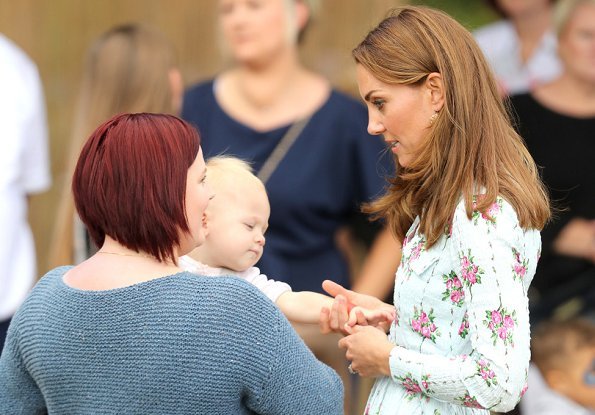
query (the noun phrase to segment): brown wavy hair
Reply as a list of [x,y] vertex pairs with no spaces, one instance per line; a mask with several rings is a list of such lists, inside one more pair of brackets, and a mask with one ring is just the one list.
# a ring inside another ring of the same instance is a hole
[[412,85],[421,84],[430,73],[436,72],[442,75],[445,103],[411,165],[405,168],[397,163],[397,176],[390,181],[387,193],[363,209],[377,218],[386,218],[389,226],[401,241],[416,216],[420,216],[420,230],[425,236],[430,248],[450,225],[456,207],[463,196],[467,215],[470,219],[473,211],[473,196],[481,192],[486,194],[477,200],[477,210],[485,212],[500,195],[513,206],[524,229],[541,229],[550,217],[550,209],[548,197],[533,160],[520,137],[513,128],[493,75],[482,53],[469,32],[444,12],[425,7],[405,6],[391,10],[386,18],[378,24],[352,52],[355,61],[384,83]]

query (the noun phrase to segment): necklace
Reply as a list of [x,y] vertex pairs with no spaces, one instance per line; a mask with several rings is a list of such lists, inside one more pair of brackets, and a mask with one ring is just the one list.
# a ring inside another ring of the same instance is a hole
[[104,251],[101,250],[96,253],[98,254],[105,254],[122,256],[139,257],[155,259],[155,257],[149,255],[138,253],[133,254],[129,253],[123,253]]

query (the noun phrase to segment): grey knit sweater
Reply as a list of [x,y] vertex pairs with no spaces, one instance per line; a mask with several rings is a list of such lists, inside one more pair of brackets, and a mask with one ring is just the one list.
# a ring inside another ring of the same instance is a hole
[[0,362],[0,414],[219,414],[342,414],[343,388],[340,379],[330,368],[317,361],[272,302],[250,284],[237,278],[211,278],[198,276],[185,272],[124,288],[105,291],[84,291],[73,289],[63,283],[62,276],[70,267],[61,267],[49,272],[37,285],[13,319]]

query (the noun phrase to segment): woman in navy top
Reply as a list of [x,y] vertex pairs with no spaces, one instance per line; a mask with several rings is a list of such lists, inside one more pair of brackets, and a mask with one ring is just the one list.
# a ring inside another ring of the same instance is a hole
[[[353,99],[331,89],[328,81],[304,68],[298,60],[297,43],[311,11],[305,1],[273,0],[250,2],[243,0],[221,0],[219,18],[223,35],[236,65],[219,75],[216,79],[194,86],[186,93],[182,117],[196,125],[200,132],[206,157],[226,153],[251,161],[257,173],[294,122],[310,117],[306,125],[272,174],[266,185],[272,207],[265,253],[258,265],[270,277],[288,282],[296,290],[321,291],[321,281],[329,279],[349,285],[349,271],[347,262],[336,246],[336,233],[359,208],[360,204],[371,200],[382,192],[386,177],[392,175],[392,162],[381,140],[366,134],[367,115],[365,108]],[[390,292],[401,250],[387,230],[382,230],[377,236],[371,252],[354,286],[356,290],[383,297]]]

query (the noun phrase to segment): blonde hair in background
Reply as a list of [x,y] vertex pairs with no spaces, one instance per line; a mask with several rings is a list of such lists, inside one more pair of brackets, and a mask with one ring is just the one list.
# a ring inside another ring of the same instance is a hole
[[75,210],[70,188],[70,180],[82,146],[89,135],[97,126],[114,115],[127,112],[133,113],[146,112],[175,114],[179,110],[174,102],[170,72],[178,66],[173,45],[159,32],[149,27],[137,24],[130,24],[115,27],[101,35],[91,46],[86,59],[73,126],[67,170],[66,179],[59,206],[58,215],[53,232],[49,261],[51,267],[74,263],[74,226]]
[[420,228],[430,248],[448,230],[456,207],[463,195],[467,216],[471,218],[473,207],[473,196],[483,189],[486,194],[477,201],[477,209],[484,213],[499,195],[513,205],[523,228],[541,229],[550,217],[549,201],[535,164],[519,135],[513,129],[493,75],[482,53],[469,32],[444,12],[425,7],[404,6],[393,10],[353,51],[354,59],[379,80],[388,84],[418,85],[422,83],[431,72],[438,72],[442,76],[445,98],[445,103],[412,165],[406,169],[397,164],[397,177],[392,179],[387,194],[363,209],[377,217],[385,217],[399,240],[403,240],[415,217],[420,215]]
[[584,4],[592,5],[595,6],[595,0],[559,0],[554,8],[553,21],[554,28],[558,37],[560,37],[562,34],[572,16],[578,7]]

